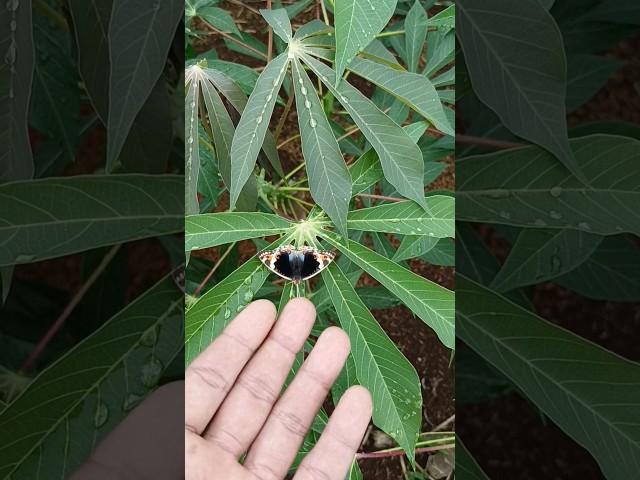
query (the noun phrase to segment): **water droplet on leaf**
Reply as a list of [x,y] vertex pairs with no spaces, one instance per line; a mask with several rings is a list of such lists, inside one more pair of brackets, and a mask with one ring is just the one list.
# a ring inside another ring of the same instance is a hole
[[94,424],[96,428],[100,428],[102,426],[107,422],[109,415],[109,411],[107,406],[103,401],[98,402],[94,416]]
[[158,358],[154,356],[150,356],[146,363],[144,365],[142,369],[142,375],[141,377],[143,385],[148,388],[152,388],[157,385],[162,373],[163,369],[162,362]]

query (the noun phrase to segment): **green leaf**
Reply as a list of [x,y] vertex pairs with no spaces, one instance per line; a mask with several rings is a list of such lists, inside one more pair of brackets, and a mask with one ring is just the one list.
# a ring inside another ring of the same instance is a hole
[[221,60],[214,60],[208,59],[207,62],[209,67],[226,75],[234,81],[246,95],[250,95],[254,88],[259,75],[256,71],[246,65],[229,62]]
[[[468,0],[458,5],[458,32],[474,90],[482,101],[496,112],[506,126],[517,135],[542,146],[554,154],[578,179],[585,180],[568,144],[567,135],[565,100],[566,81],[566,64],[561,33],[552,16],[535,0],[524,0],[517,2],[505,2],[501,0]],[[496,21],[498,17],[505,21]]]
[[587,260],[602,241],[603,237],[574,230],[525,229],[520,233],[505,262],[499,272],[490,284],[490,288],[500,292],[523,286],[541,283],[559,276],[574,269]]
[[428,49],[427,64],[423,72],[423,75],[430,77],[446,65],[454,60],[455,54],[455,32],[451,31],[445,34],[439,30],[428,32],[427,39]]
[[261,74],[243,112],[235,133],[231,147],[231,173],[230,200],[232,209],[234,208],[240,195],[242,188],[253,171],[259,151],[263,143],[279,90],[284,78],[289,62],[287,53],[283,53],[268,64]]
[[[178,24],[183,15],[184,2],[176,0],[170,0],[159,2],[147,2],[123,0],[113,0],[113,8],[109,25],[110,72],[107,153],[106,169],[109,173],[115,165],[133,122],[155,85],[165,65],[168,51]],[[139,19],[132,22],[132,18]]]
[[603,56],[583,54],[585,55],[579,55],[569,56],[567,64],[567,76],[568,74],[566,105],[568,112],[572,112],[592,98],[606,83],[607,81],[624,63],[619,60]]
[[640,445],[637,441],[640,399],[639,383],[640,365],[626,360],[568,331],[550,323],[463,276],[457,275],[458,313],[457,331],[459,338],[506,375],[543,412],[565,432],[591,453],[607,478],[632,478],[636,475],[640,456]]
[[226,33],[234,34],[242,38],[242,34],[239,30],[232,16],[224,9],[216,7],[205,7],[198,10],[198,16],[218,29]]
[[434,195],[425,199],[431,213],[427,214],[424,210],[413,202],[406,201],[391,203],[373,207],[355,210],[349,212],[347,223],[349,229],[409,235],[425,235],[438,238],[455,236],[455,199],[449,196],[441,195]]
[[636,242],[624,236],[612,236],[604,239],[592,256],[574,270],[554,280],[557,284],[570,289],[586,297],[598,300],[617,302],[640,302],[640,252]]
[[381,32],[387,24],[394,12],[397,0],[382,1],[378,0],[340,0],[336,6],[334,13],[336,52],[336,75],[332,84],[337,85],[346,68],[350,61],[374,39],[377,34]]
[[462,479],[467,480],[489,480],[489,478],[482,470],[463,443],[461,439],[457,436],[456,443],[456,464],[455,464],[457,476]]
[[291,228],[293,224],[289,221],[276,215],[258,212],[246,212],[242,213],[224,212],[189,216],[185,217],[185,251],[207,248],[242,240],[280,234]]
[[[359,287],[357,291],[358,295],[365,305],[370,309],[382,309],[391,308],[402,304],[402,302],[392,295],[383,287]],[[347,276],[354,276],[354,274],[347,274]],[[359,270],[358,273],[362,273]],[[352,282],[353,285],[356,282]]]
[[293,79],[295,91],[297,113],[303,153],[305,159],[311,193],[312,197],[317,203],[328,215],[342,234],[347,234],[346,220],[351,196],[351,180],[341,152],[316,93],[314,86],[295,57],[292,62]]
[[354,58],[349,66],[349,70],[377,85],[384,90],[393,95],[432,123],[440,130],[448,135],[455,135],[454,131],[446,117],[444,109],[440,101],[438,93],[426,76],[397,70],[385,65],[361,58]]
[[427,208],[424,199],[424,187],[422,180],[424,173],[424,166],[421,153],[418,148],[405,131],[381,111],[366,97],[346,81],[335,87],[335,72],[324,64],[306,55],[302,55],[303,60],[331,91],[337,99],[349,113],[359,128],[378,154],[386,179],[404,196]]
[[0,186],[0,217],[3,221],[0,225],[0,237],[4,239],[0,245],[0,266],[32,262],[79,252],[103,246],[182,231],[184,223],[184,209],[182,199],[184,177],[176,175],[151,176],[130,174],[126,175],[98,175],[55,178],[9,183]]
[[435,237],[416,235],[406,235],[401,242],[401,243],[393,257],[393,261],[398,261],[405,260],[421,256],[431,250],[438,243],[439,239]]
[[[23,5],[19,9],[19,2],[12,1],[6,4],[7,8],[0,8],[0,52],[3,52],[3,60],[0,64],[0,139],[0,182],[31,178],[34,170],[32,154],[28,132],[28,115],[34,65],[34,49],[32,31],[32,10],[30,5]],[[11,27],[15,21],[15,30]]]
[[640,212],[628,206],[640,204],[640,140],[606,135],[593,135],[571,140],[577,163],[591,186],[585,186],[558,164],[553,156],[538,147],[530,147],[465,158],[457,162],[457,219],[531,227],[570,229],[606,235],[628,232],[640,234]]
[[269,272],[256,257],[253,257],[200,297],[194,305],[187,311],[184,337],[185,345],[185,366],[189,365],[197,355],[201,353],[222,331],[228,324],[246,305],[252,301],[254,296],[269,276]]
[[81,342],[36,377],[22,394],[0,414],[0,478],[39,478],[41,470],[57,478],[66,478],[89,457],[95,447],[156,386],[166,366],[171,362],[181,349],[183,296],[169,275],[118,313],[93,334]]
[[198,108],[201,80],[197,70],[187,69],[185,73],[185,86],[187,90],[185,97],[185,124],[184,128],[185,132],[185,186],[184,190],[185,196],[185,214],[195,214],[199,212],[197,196],[198,177],[200,168],[199,145],[199,125]]
[[109,93],[109,74],[110,64],[108,42],[109,21],[111,16],[112,2],[104,2],[96,0],[70,0],[68,4],[73,20],[74,31],[78,50],[78,62],[81,76],[88,94],[95,109],[103,124],[107,125]]
[[452,350],[455,346],[454,293],[402,267],[385,257],[353,241],[340,240],[336,235],[323,231],[322,235],[327,241],[379,282],[398,298],[415,314],[434,330],[443,344]]
[[453,239],[443,238],[438,240],[435,246],[420,257],[423,260],[434,265],[445,266],[456,266],[456,262],[455,249],[456,243]]
[[391,436],[405,451],[413,464],[416,439],[420,431],[422,406],[420,380],[414,368],[389,338],[360,299],[348,280],[336,264],[332,264],[321,273],[342,327],[348,335],[351,342],[351,354],[354,360],[356,373],[359,383],[370,391],[373,399],[373,423]]
[[419,0],[416,0],[406,16],[405,21],[405,48],[407,52],[408,62],[408,70],[411,72],[416,72],[425,43],[427,32],[427,14]]
[[283,8],[279,8],[277,9],[261,9],[260,13],[267,22],[272,28],[274,33],[280,37],[283,41],[287,43],[291,41],[293,35],[287,11]]

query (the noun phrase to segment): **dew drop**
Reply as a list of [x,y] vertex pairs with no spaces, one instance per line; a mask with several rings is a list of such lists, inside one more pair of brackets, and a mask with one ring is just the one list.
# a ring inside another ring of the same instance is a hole
[[267,94],[266,101],[268,102],[272,100],[273,96],[274,95],[270,94],[268,96]]
[[560,270],[562,266],[562,262],[559,256],[555,255],[552,255],[550,259],[551,263],[551,269],[553,273],[560,271]]
[[145,332],[142,336],[140,342],[143,346],[151,347],[155,345],[157,343],[158,335],[157,329],[154,327]]
[[245,302],[250,302],[253,298],[253,293],[250,289],[246,291],[245,290],[244,296],[244,298],[243,296]]
[[8,0],[6,4],[6,6],[7,10],[11,12],[16,10],[18,8],[19,4],[19,0]]
[[376,8],[375,5],[371,4],[371,10],[375,11]]
[[315,119],[313,118],[311,118],[309,122],[309,123],[311,127],[311,128],[315,128],[317,125],[317,123]]
[[196,104],[195,101],[191,103],[191,107],[194,108],[195,108]]
[[344,96],[341,96],[340,98],[342,103],[349,103],[349,101],[348,97]]
[[546,226],[546,222],[544,220],[540,219],[536,219],[534,222],[535,225],[538,226]]
[[236,312],[239,312],[243,310],[244,306],[245,305],[239,304],[236,309]]
[[12,40],[5,54],[4,60],[6,64],[11,65],[15,64],[16,56],[16,45],[14,40]]
[[307,90],[304,86],[302,87],[301,88],[301,92],[303,96],[306,96],[307,94]]
[[552,210],[550,213],[550,217],[553,219],[558,220],[562,218],[562,217],[561,213]]
[[188,143],[191,144],[193,143],[193,137],[189,137],[188,139]]
[[511,214],[510,213],[505,211],[501,211],[499,214],[500,217],[505,219],[509,219],[511,218]]
[[263,120],[262,116],[258,116],[256,119],[256,124],[259,124],[257,125],[261,124],[262,120]]
[[243,283],[247,285],[250,285],[252,280],[252,278],[250,277],[246,277],[248,278],[245,278]]
[[510,194],[511,193],[507,190],[501,189],[497,189],[493,190],[488,190],[487,194],[490,199],[503,199],[509,196]]
[[279,83],[279,77],[278,77],[274,78],[274,79],[272,83],[274,87],[277,87]]
[[579,228],[585,230],[591,230],[591,228],[589,224],[585,222],[580,222],[578,225]]
[[142,399],[143,398],[139,395],[135,395],[137,394],[129,393],[125,399],[124,399],[122,407],[124,411],[129,411],[135,407]]
[[107,422],[109,415],[109,411],[107,405],[100,400],[96,406],[96,410],[94,416],[94,424],[96,428],[100,428],[102,426]]
[[311,104],[309,100],[305,100],[304,104],[307,109],[310,109],[311,105]]
[[16,31],[17,25],[16,21],[14,20],[13,19],[10,23],[10,28],[12,32]]
[[562,188],[557,186],[552,188],[551,188],[550,192],[553,197],[557,197],[556,198],[560,196],[562,192]]
[[231,315],[231,310],[228,308],[226,308],[224,313],[224,317],[225,319],[229,319]]
[[142,369],[141,379],[144,386],[148,388],[152,388],[157,385],[157,384],[160,379],[163,370],[163,366],[161,361],[156,357],[152,355],[143,366]]

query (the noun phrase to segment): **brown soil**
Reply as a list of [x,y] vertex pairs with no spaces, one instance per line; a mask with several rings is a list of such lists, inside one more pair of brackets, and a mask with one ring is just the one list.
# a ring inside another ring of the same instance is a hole
[[[429,431],[454,414],[454,393],[455,377],[454,366],[449,367],[450,351],[442,346],[435,333],[405,307],[399,307],[382,310],[373,310],[373,314],[390,337],[416,369],[421,380],[424,402],[422,431]],[[361,460],[360,464],[365,480],[383,480],[403,478],[401,461],[397,458]],[[215,48],[220,58],[259,68],[263,63],[227,50],[219,36],[212,35],[201,40],[196,46],[197,52]],[[433,266],[421,261],[411,261],[411,267],[413,271],[446,287],[452,289],[455,283],[453,268]],[[233,17],[242,21],[239,28],[249,31],[265,32],[266,26],[262,18],[227,1],[223,7],[232,13]],[[285,173],[296,167],[303,158],[299,140],[294,140],[279,151]],[[453,158],[448,157],[446,170],[429,189],[455,189]],[[278,143],[298,133],[296,110],[292,108],[284,124]],[[246,260],[257,253],[251,242],[240,242],[240,261]],[[296,22],[303,23],[320,15],[313,6],[302,15],[296,18]],[[356,77],[350,77],[349,81],[365,92],[372,92],[371,86]],[[285,108],[276,105],[270,126],[274,130]],[[374,436],[369,434],[362,451],[373,451],[381,448],[374,445]],[[219,252],[208,250],[198,252],[197,256],[204,256],[213,261],[218,258]],[[364,275],[359,285],[376,285],[375,279]],[[417,460],[422,466],[426,465],[428,455],[419,455]],[[264,42],[267,35],[256,33]],[[354,159],[346,158],[348,164]],[[454,429],[451,424],[447,429]]]
[[[458,408],[457,425],[459,434],[490,478],[586,480],[596,480],[604,478],[592,456],[551,422],[544,419],[541,413],[530,403],[516,393],[479,405],[469,405]],[[640,359],[637,347],[640,337],[640,305],[625,303],[600,302],[586,299],[568,290],[551,283],[544,283],[534,287],[532,294],[535,312],[540,316],[620,355],[635,361]],[[618,44],[608,55],[623,59],[625,64],[592,99],[568,117],[570,126],[597,121],[624,121],[640,125],[640,95],[637,90],[640,76],[640,33]],[[492,251],[502,263],[509,252],[508,244],[488,226],[478,226],[478,231]]]

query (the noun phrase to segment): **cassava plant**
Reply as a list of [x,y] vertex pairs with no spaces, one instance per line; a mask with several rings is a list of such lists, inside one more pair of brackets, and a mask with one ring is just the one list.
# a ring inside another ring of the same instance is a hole
[[[413,6],[389,1],[352,1],[333,11],[333,25],[328,18],[334,4],[321,4],[324,19],[303,23],[294,31],[289,20],[310,4],[304,1],[282,8],[259,11],[275,35],[267,44],[239,30],[228,13],[204,1],[194,5],[188,16],[188,51],[193,52],[185,73],[186,196],[185,249],[193,253],[187,272],[187,303],[185,353],[187,365],[208,346],[242,308],[255,298],[273,298],[282,307],[292,295],[305,295],[315,303],[319,317],[306,349],[326,326],[337,323],[348,333],[353,350],[332,395],[335,402],[351,384],[367,386],[374,399],[373,423],[392,437],[413,463],[421,428],[423,402],[418,374],[374,318],[369,309],[404,304],[432,330],[446,347],[454,349],[454,293],[411,270],[406,260],[418,258],[440,265],[453,265],[454,207],[452,191],[424,191],[446,166],[438,161],[453,152],[453,102],[454,6],[428,18],[425,8],[435,2],[416,2]],[[266,282],[272,274],[255,255],[237,268],[237,242],[252,240],[259,251],[269,251],[284,245],[334,251],[340,255],[309,284]],[[196,56],[189,42],[211,31],[231,49],[265,62],[255,69],[218,58],[215,50],[208,49]],[[300,140],[303,160],[285,172],[279,157],[286,146]],[[321,411],[301,450],[301,455],[313,446],[327,418]],[[297,114],[297,132],[284,141],[280,138],[292,108]],[[364,272],[382,286],[354,289]],[[373,90],[371,98],[349,80],[356,75]],[[221,247],[213,269],[202,250]],[[299,353],[294,372],[304,359],[304,351]],[[354,463],[352,478],[358,478],[358,465]],[[271,121],[276,105],[282,113]]]

